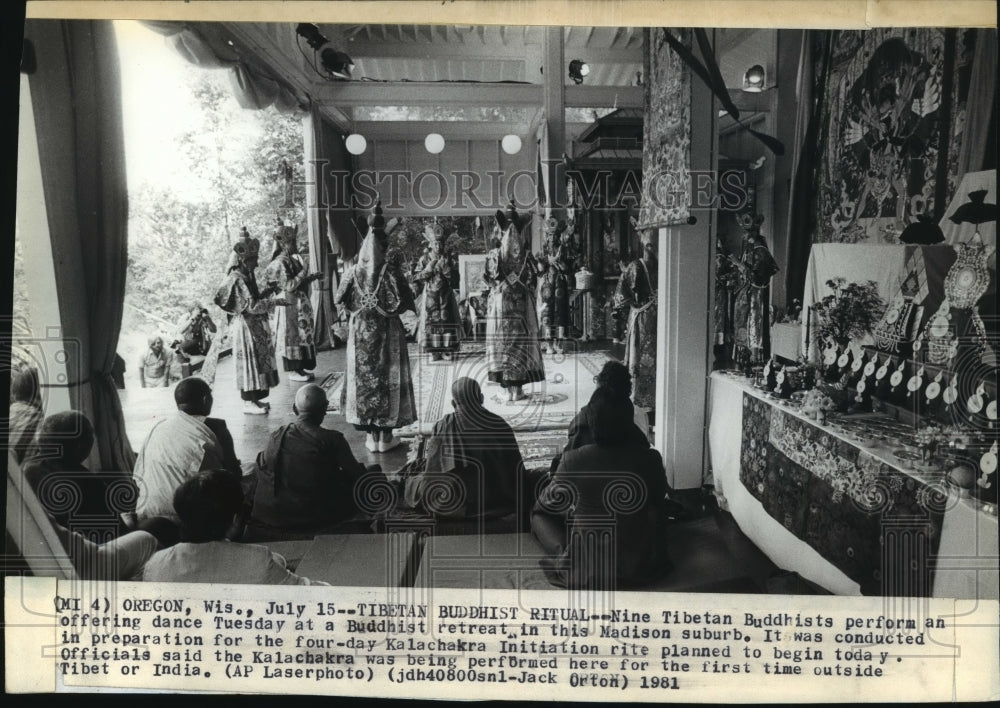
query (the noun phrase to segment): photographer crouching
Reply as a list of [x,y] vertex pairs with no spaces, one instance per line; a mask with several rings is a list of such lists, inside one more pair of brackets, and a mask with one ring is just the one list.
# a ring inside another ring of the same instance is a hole
[[196,302],[191,307],[188,313],[184,316],[179,324],[180,334],[180,351],[187,355],[205,356],[210,348],[213,335],[217,332],[217,328],[208,311]]

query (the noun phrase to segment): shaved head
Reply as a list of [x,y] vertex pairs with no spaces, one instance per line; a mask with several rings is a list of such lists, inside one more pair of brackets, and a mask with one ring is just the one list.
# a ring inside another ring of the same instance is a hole
[[189,377],[179,381],[174,390],[175,402],[179,410],[192,415],[209,415],[212,407],[212,391],[210,385],[203,379],[196,377]]
[[296,411],[300,414],[307,415],[315,419],[320,420],[324,417],[327,411],[328,401],[326,394],[323,388],[315,384],[306,384],[299,388],[296,393],[294,403]]

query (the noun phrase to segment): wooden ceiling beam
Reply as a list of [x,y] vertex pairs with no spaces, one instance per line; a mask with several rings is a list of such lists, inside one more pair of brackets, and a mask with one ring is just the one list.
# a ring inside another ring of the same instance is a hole
[[494,121],[355,121],[353,130],[369,139],[390,140],[423,140],[428,133],[435,132],[441,134],[445,139],[464,140],[498,140],[507,134],[515,134],[527,140],[530,133],[530,125],[522,122]]
[[[529,53],[539,54],[540,48],[536,44],[524,43],[522,38],[513,36],[508,31],[506,44],[498,42],[488,43],[483,46],[462,44],[461,33],[449,34],[448,42],[436,40],[430,43],[420,43],[346,41],[340,44],[333,40],[334,45],[354,58],[364,57],[383,58],[457,59],[464,58],[488,61],[499,59],[523,59]],[[641,63],[643,58],[641,40],[634,46],[609,48],[576,46],[567,48],[567,54],[580,55],[591,63]]]
[[[496,83],[394,82],[313,82],[310,92],[317,102],[343,107],[379,105],[420,106],[424,105],[507,106],[540,106],[543,101],[543,86],[539,84]],[[569,107],[599,107],[616,105],[620,107],[643,107],[643,88],[636,86],[610,87],[585,85],[566,85],[565,92],[565,105]]]

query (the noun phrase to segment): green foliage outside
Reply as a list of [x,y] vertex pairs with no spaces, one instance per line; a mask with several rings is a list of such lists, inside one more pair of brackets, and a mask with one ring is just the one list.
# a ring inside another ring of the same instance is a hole
[[[273,249],[273,235],[285,197],[283,161],[292,167],[295,182],[305,178],[301,115],[282,115],[272,109],[251,112],[238,106],[223,72],[191,70],[189,81],[200,110],[201,125],[177,137],[175,149],[186,158],[190,179],[206,186],[197,196],[185,198],[172,186],[185,175],[174,175],[160,183],[146,184],[130,193],[129,252],[124,315],[118,352],[130,363],[144,350],[147,336],[157,334],[172,336],[180,319],[196,301],[205,306],[218,324],[226,318],[211,301],[225,274],[232,247],[242,225],[261,242],[261,269],[266,266]],[[294,195],[298,207],[281,211],[280,217],[300,224],[302,254],[307,251],[302,190]],[[241,132],[231,130],[235,123],[245,127],[249,120],[251,129]]]

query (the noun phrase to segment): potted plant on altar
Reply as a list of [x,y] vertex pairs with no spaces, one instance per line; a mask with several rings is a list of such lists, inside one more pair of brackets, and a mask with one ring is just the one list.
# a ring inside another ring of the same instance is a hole
[[[879,296],[877,285],[874,281],[854,282],[848,283],[842,276],[826,281],[832,292],[812,306],[816,336],[821,347],[835,347],[837,351],[844,352],[852,341],[860,340],[870,334],[879,321],[886,307],[884,300]],[[835,400],[840,410],[847,410],[849,396],[847,382],[843,380],[832,386],[826,385],[821,386],[826,394]],[[835,374],[839,371],[838,367],[829,367],[828,374]]]
[[886,305],[884,301],[879,295],[877,285],[873,280],[860,283],[847,283],[845,278],[839,277],[827,281],[827,285],[833,292],[812,306],[812,311],[816,321],[816,335],[820,342],[827,344],[833,343],[842,351],[853,340],[859,340],[870,333],[883,315]]

